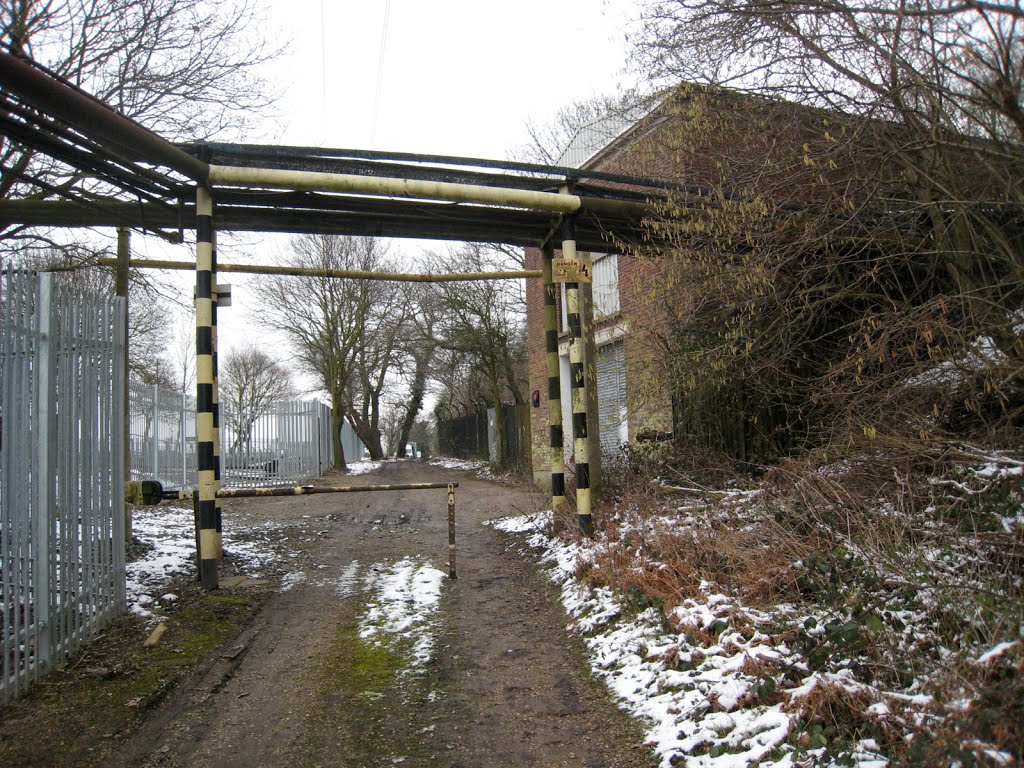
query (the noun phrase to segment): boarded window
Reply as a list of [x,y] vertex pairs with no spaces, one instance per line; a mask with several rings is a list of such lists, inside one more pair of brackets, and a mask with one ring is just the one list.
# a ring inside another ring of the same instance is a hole
[[596,254],[592,255],[593,265],[593,295],[595,319],[599,321],[619,313],[620,309],[618,266],[618,258],[616,254]]
[[[591,253],[593,268],[593,277],[592,290],[595,320],[599,322],[620,312],[620,302],[618,268],[618,254]],[[566,292],[565,284],[561,283],[559,287],[560,293],[559,299],[561,324],[560,329],[563,333],[568,331]]]
[[622,339],[603,346],[598,349],[596,368],[598,393],[600,440],[604,463],[611,463],[619,454],[619,447],[628,441],[628,426],[626,398],[626,374],[624,344]]

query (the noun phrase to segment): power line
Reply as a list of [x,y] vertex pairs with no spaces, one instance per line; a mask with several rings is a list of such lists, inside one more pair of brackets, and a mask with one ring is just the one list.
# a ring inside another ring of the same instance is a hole
[[370,140],[370,147],[375,146],[375,140],[378,122],[382,89],[384,66],[386,56],[387,38],[391,5],[391,0],[386,0],[384,10],[383,24],[379,54],[376,85],[372,114],[372,120]]
[[326,46],[325,19],[324,0],[320,0],[321,29],[321,68],[322,90],[322,106],[321,113],[322,138],[326,144],[327,126],[326,85]]

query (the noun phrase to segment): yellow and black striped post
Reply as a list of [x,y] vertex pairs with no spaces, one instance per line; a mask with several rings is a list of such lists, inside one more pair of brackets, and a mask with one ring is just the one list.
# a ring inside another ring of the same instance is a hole
[[214,355],[214,324],[213,201],[208,189],[197,186],[196,229],[197,234],[195,307],[196,311],[196,379],[197,383],[196,424],[198,488],[195,502],[198,534],[199,575],[203,587],[208,590],[216,589],[218,585],[217,534],[216,502],[217,484],[215,416],[216,386]]
[[557,285],[553,281],[553,262],[554,246],[550,242],[545,244],[542,250],[542,271],[544,287],[544,312],[547,374],[548,386],[549,456],[551,478],[551,505],[554,524],[558,526],[558,513],[565,501],[564,472],[565,466],[559,365],[556,296]]
[[[573,430],[576,467],[576,500],[578,525],[584,536],[593,536],[593,520],[591,510],[591,498],[588,431],[587,382],[580,310],[579,282],[566,283],[566,299],[569,330],[569,350],[571,395],[573,415]],[[562,220],[562,257],[568,259],[576,259],[575,220],[566,215]]]
[[[215,492],[222,488],[221,465],[221,445],[219,403],[219,373],[217,321],[219,297],[217,290],[217,259],[216,230],[211,227],[211,274],[212,278],[211,297],[211,329],[213,380],[212,401]],[[222,535],[222,503],[219,497],[215,499],[215,524],[214,545],[217,561],[223,560]]]

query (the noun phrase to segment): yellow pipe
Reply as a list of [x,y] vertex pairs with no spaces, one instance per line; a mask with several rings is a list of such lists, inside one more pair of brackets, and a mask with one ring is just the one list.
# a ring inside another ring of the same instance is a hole
[[[542,277],[542,271],[534,270],[428,274],[319,269],[286,266],[231,264],[218,263],[217,272],[226,272],[269,275],[329,277],[343,279],[358,279],[401,282],[441,282],[508,279]],[[145,268],[175,270],[195,270],[195,262],[164,260],[133,259],[130,265],[134,268]],[[106,257],[95,260],[99,266],[116,266],[118,260]]]
[[274,169],[211,165],[209,171],[209,183],[213,185],[241,187],[255,187],[302,191],[340,192],[389,197],[448,201],[512,207],[561,213],[573,213],[581,208],[582,202],[579,196],[519,189],[395,178]]

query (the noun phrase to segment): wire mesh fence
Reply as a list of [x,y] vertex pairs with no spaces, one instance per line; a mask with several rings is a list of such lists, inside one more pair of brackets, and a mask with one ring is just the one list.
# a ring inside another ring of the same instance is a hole
[[[447,418],[437,418],[438,443],[441,455],[457,458],[483,460],[509,467],[529,467],[529,434],[530,414],[528,405],[501,404],[500,409],[481,407],[472,412],[462,415],[451,415]],[[501,429],[499,432],[497,420],[502,419]]]
[[1,692],[5,703],[73,653],[125,607],[124,511],[123,416],[124,311],[123,300],[89,295],[79,289],[55,284],[52,275],[6,270],[0,279],[0,582],[0,653],[2,660]]

